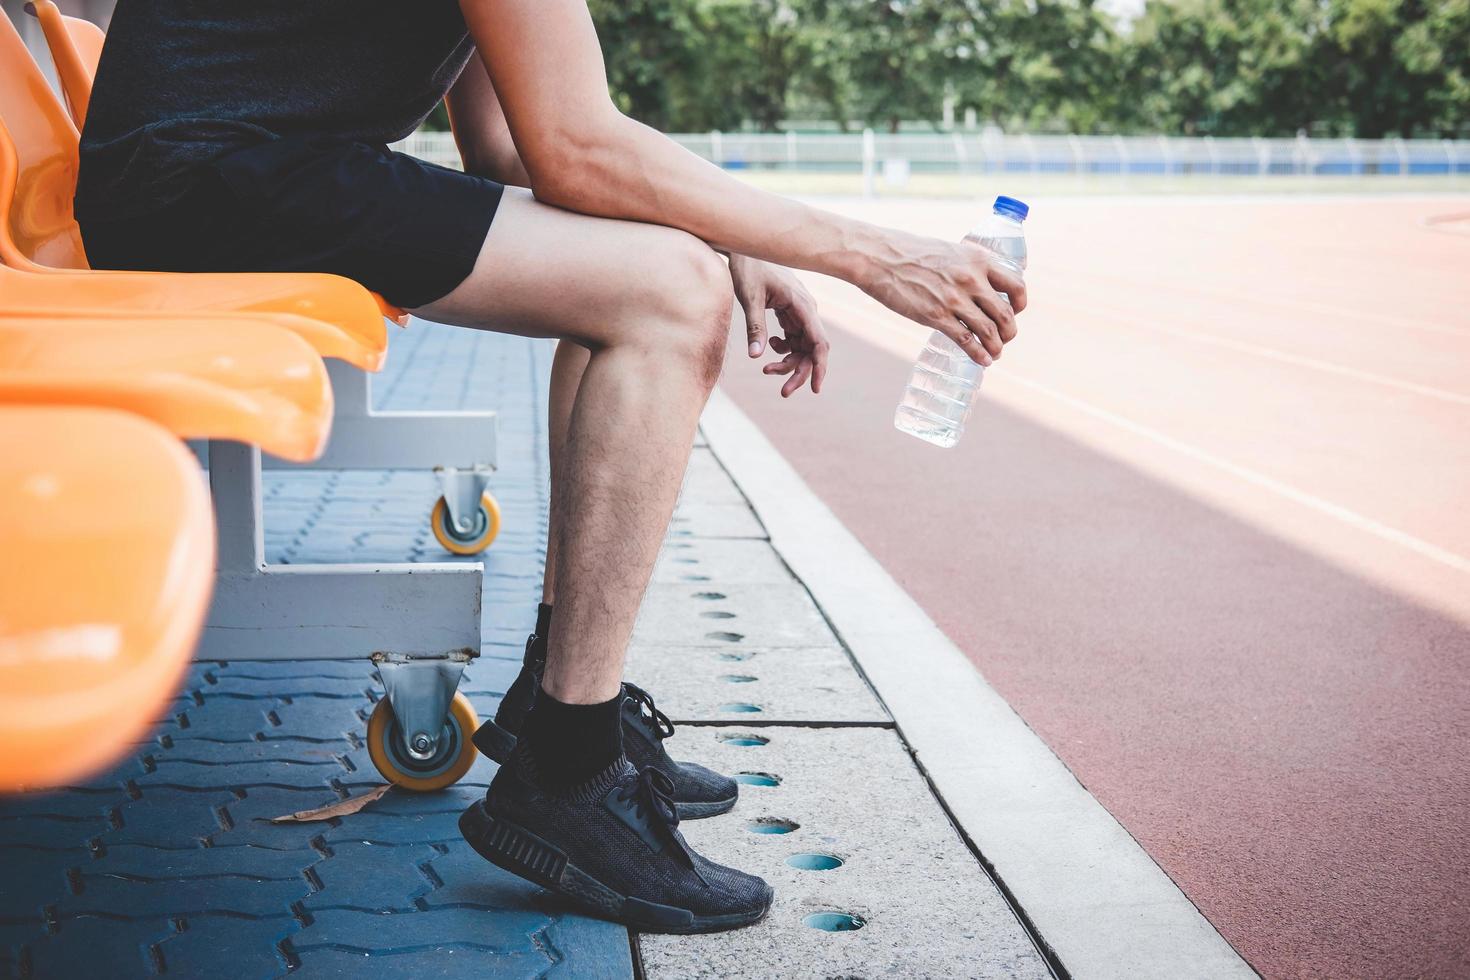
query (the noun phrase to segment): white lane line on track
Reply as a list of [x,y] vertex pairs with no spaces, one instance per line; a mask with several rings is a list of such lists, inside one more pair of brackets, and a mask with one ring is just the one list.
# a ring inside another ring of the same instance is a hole
[[1470,559],[1367,517],[1347,508],[1220,457],[1120,415],[1013,372],[1006,372],[1006,381],[1024,386],[1092,417],[1108,423],[1170,450],[1229,474],[1243,481],[1326,515],[1366,533],[1405,548],[1431,560],[1461,572],[1470,573]]
[[1202,331],[1174,328],[1152,323],[1104,308],[1066,301],[1051,300],[1048,305],[1074,309],[1091,317],[1100,316],[1133,328],[1147,330],[1190,341],[1248,354],[1406,392],[1455,404],[1470,405],[1470,396],[1455,392],[1403,380],[1265,346],[1221,337]]
[[[1406,549],[1462,573],[1470,573],[1470,559],[1244,466],[1229,461],[1169,435],[1007,369],[1003,379],[1034,391],[1086,415],[1114,426],[1169,450],[1188,457],[1268,492],[1313,510],[1363,532]],[[912,358],[923,342],[914,342],[911,330],[907,343],[900,331],[885,327],[870,313],[843,303],[822,299],[822,306],[839,311],[845,319],[834,324],[878,347],[902,358]]]
[[1431,216],[1423,220],[1423,227],[1429,231],[1463,237],[1470,237],[1470,212]]
[[1396,327],[1460,337],[1470,336],[1470,329],[1440,324],[1388,314],[1369,313],[1353,308],[1332,306],[1311,301],[1277,296],[1263,295],[1258,289],[1233,291],[1168,280],[1148,281],[1115,274],[1082,271],[1068,273],[1069,278],[1088,278],[1114,286],[1120,285],[1141,290],[1187,292],[1235,303],[1254,303],[1258,305],[1294,308],[1308,312],[1360,321],[1377,328]]

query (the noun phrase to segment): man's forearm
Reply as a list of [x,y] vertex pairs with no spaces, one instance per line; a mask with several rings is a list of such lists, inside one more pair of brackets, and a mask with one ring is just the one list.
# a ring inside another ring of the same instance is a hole
[[531,184],[529,176],[513,146],[484,149],[474,153],[468,151],[464,145],[460,144],[459,148],[465,172],[491,179],[503,184],[530,188]]
[[870,257],[880,253],[883,236],[872,226],[772,194],[741,182],[658,132],[620,115],[597,131],[584,132],[545,179],[532,178],[532,188],[546,202],[584,213],[656,223],[683,229],[718,249],[856,281],[863,278]]

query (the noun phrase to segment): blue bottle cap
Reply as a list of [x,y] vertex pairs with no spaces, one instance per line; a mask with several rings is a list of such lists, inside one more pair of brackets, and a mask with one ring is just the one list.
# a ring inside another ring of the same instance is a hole
[[997,196],[993,206],[993,211],[1013,217],[1020,221],[1024,221],[1029,213],[1029,206],[1020,200],[1006,196]]

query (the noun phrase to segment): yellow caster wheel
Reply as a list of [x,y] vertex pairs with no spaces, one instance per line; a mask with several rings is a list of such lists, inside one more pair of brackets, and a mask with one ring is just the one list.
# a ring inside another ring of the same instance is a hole
[[425,760],[416,760],[409,755],[403,743],[402,732],[387,697],[379,701],[369,719],[367,737],[370,758],[383,777],[396,786],[415,792],[427,792],[444,788],[458,781],[473,765],[477,754],[471,739],[479,724],[477,713],[466,696],[457,692],[451,702],[437,748],[433,756]]
[[444,549],[456,555],[476,555],[488,548],[498,534],[501,523],[501,512],[497,501],[488,491],[481,495],[480,506],[471,519],[470,527],[462,531],[454,526],[445,498],[441,496],[434,505],[430,519],[434,535]]

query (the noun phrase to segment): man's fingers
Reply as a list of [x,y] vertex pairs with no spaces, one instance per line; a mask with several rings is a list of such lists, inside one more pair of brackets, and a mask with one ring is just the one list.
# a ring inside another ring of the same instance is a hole
[[813,369],[810,357],[801,357],[794,375],[783,384],[781,394],[783,398],[789,397],[803,386],[812,373]]
[[781,354],[790,354],[792,350],[789,339],[779,336],[772,336],[769,341],[770,349]]
[[1005,269],[993,266],[989,269],[988,277],[991,284],[997,291],[1006,293],[1013,311],[1018,313],[1024,310],[1027,304],[1027,298],[1024,280]]
[[1015,313],[1004,298],[993,292],[984,292],[974,301],[983,310],[996,346],[992,346],[992,341],[985,333],[978,331],[987,348],[995,356],[1000,356],[1000,345],[1012,339],[1016,334]]
[[754,296],[742,296],[740,299],[747,323],[748,347],[749,356],[753,358],[761,356],[764,351],[766,343],[766,321],[764,304]]
[[[972,309],[959,312],[952,324],[948,324],[942,330],[955,341],[972,360],[984,366],[989,366],[994,362],[990,344],[984,339],[987,331],[994,337],[995,327],[978,309]],[[995,348],[999,350],[998,336],[995,342]]]
[[823,337],[814,348],[811,355],[812,369],[811,389],[814,394],[820,394],[826,376],[830,347]]
[[793,353],[789,353],[781,361],[765,364],[762,369],[763,373],[769,375],[782,375],[790,373],[795,370],[800,359],[800,355]]
[[825,332],[825,328],[813,304],[808,321],[808,337],[810,344],[810,355],[812,366],[811,389],[814,394],[820,393],[826,375],[830,345]]

